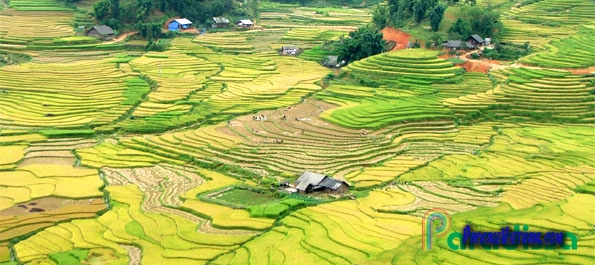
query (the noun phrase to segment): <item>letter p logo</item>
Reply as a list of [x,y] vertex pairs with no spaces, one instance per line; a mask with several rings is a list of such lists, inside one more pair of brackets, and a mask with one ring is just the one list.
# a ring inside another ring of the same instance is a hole
[[[432,246],[432,240],[433,236],[437,237],[441,237],[445,235],[450,229],[451,225],[451,221],[450,216],[445,210],[439,208],[435,208],[426,212],[422,220],[422,250],[430,250]],[[434,227],[434,221],[437,220],[440,222],[438,226]]]

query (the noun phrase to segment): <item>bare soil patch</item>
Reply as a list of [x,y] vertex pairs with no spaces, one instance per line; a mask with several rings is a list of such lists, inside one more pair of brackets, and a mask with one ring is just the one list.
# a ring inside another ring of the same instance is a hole
[[385,27],[387,28],[382,29],[383,38],[388,41],[394,41],[396,44],[392,51],[396,50],[405,49],[408,42],[409,42],[410,38],[411,35],[403,31],[389,27]]
[[570,69],[568,70],[574,74],[586,74],[595,73],[595,66],[592,66],[592,67],[580,69]]
[[130,259],[129,263],[127,264],[132,265],[139,265],[141,264],[142,256],[142,250],[139,248],[135,246],[129,245],[120,245],[120,246],[128,251],[128,255]]

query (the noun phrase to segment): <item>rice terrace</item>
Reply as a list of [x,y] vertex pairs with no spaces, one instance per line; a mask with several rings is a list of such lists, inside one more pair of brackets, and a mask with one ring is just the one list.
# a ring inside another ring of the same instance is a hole
[[[216,0],[0,0],[0,265],[40,264],[252,264],[595,264],[595,0]],[[499,232],[508,227],[527,237],[532,232],[564,232],[556,245],[539,244],[509,243],[503,234],[500,243],[486,248],[487,241],[465,248],[466,226],[475,231]]]

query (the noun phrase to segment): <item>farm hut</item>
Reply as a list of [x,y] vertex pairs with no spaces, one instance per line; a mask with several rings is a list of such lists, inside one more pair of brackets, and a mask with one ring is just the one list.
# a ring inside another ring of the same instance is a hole
[[491,45],[491,38],[485,38],[484,41],[484,45],[488,46]]
[[176,31],[181,30],[188,29],[192,28],[192,22],[189,20],[185,18],[181,18],[183,19],[175,19],[168,24],[168,30],[171,31]]
[[479,46],[484,45],[485,42],[483,38],[476,34],[474,34],[470,36],[466,41],[472,44],[473,44],[474,47],[478,47]]
[[224,17],[213,17],[212,20],[212,27],[215,28],[220,28],[229,27],[230,25],[230,20]]
[[101,26],[95,26],[86,31],[86,35],[96,37],[94,38],[107,39],[112,38],[114,34],[114,32],[112,28],[108,26],[104,25],[99,25]]
[[350,185],[347,182],[329,177],[327,177],[320,182],[318,186],[322,188],[327,193],[339,194],[344,193],[347,191]]
[[281,50],[281,54],[284,55],[291,55],[295,56],[297,54],[298,50],[298,48],[294,46],[282,46]]
[[242,27],[250,28],[254,26],[254,24],[251,20],[245,19],[243,20],[241,20],[236,23],[237,26]]
[[328,176],[324,175],[307,171],[305,171],[295,182],[294,184],[296,189],[301,193],[307,193],[311,192],[314,187],[318,186],[323,179],[327,177]]
[[324,191],[324,192],[337,194],[347,192],[349,185],[347,182],[340,180],[324,175],[307,171],[305,171],[294,183],[295,189],[300,193],[309,193],[315,191]]

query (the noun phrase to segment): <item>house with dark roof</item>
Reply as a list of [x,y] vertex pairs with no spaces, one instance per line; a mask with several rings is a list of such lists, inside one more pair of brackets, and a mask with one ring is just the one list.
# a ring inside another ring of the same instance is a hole
[[444,42],[443,42],[441,46],[444,48],[453,49],[473,49],[477,46],[470,42],[464,42],[460,40],[448,40]]
[[94,38],[107,39],[112,38],[114,34],[114,32],[112,28],[108,26],[104,25],[99,25],[101,26],[95,26],[86,31],[86,35],[96,37]]
[[192,22],[189,20],[185,18],[180,18],[182,19],[175,19],[169,22],[168,25],[168,30],[171,31],[175,31],[188,29],[192,28]]
[[212,27],[215,28],[220,28],[229,27],[230,25],[230,20],[224,17],[213,17],[212,20]]
[[470,36],[466,41],[471,43],[476,47],[484,45],[485,41],[483,38],[476,34],[474,34]]
[[346,182],[341,180],[335,179],[331,177],[313,172],[305,171],[294,183],[295,189],[300,193],[309,193],[318,191],[322,191],[328,193],[332,193],[336,194],[343,193],[347,191],[350,185]]

